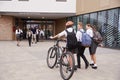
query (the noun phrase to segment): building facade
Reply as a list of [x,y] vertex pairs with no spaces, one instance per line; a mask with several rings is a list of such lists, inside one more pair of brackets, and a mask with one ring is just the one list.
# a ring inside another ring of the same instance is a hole
[[[77,23],[79,22],[83,22],[84,26],[88,23],[89,23],[96,26],[97,30],[102,34],[103,38],[104,39],[103,44],[105,47],[114,48],[119,48],[120,50],[120,0],[78,0],[50,0],[52,1],[45,0],[41,1],[33,0],[25,0],[27,1],[21,0],[11,0],[7,1],[7,2],[3,0],[4,1],[0,1],[0,16],[1,14],[0,21],[0,29],[1,27],[0,34],[0,40],[14,40],[14,28],[12,28],[16,25],[22,26],[41,26],[45,28],[47,31],[47,29],[51,29],[52,33],[52,35],[54,35],[65,29],[65,23],[67,20],[71,20],[74,21],[74,27],[77,31]],[[30,17],[32,18],[27,18],[25,17]],[[52,26],[52,30],[51,28],[50,26]],[[7,28],[7,32],[6,30]]]
[[[36,26],[42,29],[46,32],[46,36],[49,36],[47,35],[48,33],[52,34],[56,34],[57,30],[61,30],[60,31],[64,29],[64,23],[65,17],[67,17],[72,16],[76,14],[76,0],[41,0],[43,1],[39,0],[0,0],[0,40],[15,40],[15,30],[18,25],[21,29],[32,27],[34,27]],[[58,26],[61,25],[62,27]],[[62,24],[61,22],[62,19]]]
[[114,48],[120,49],[120,0],[91,0],[93,1],[87,0],[77,0],[76,15],[77,16],[72,16],[67,18],[67,20],[71,20],[74,21],[75,25],[74,23],[74,27],[77,31],[77,23],[79,22],[83,22],[84,26],[84,28],[86,24],[90,23],[91,25],[95,25],[98,31],[102,34],[103,38],[104,39],[103,44],[105,47]]

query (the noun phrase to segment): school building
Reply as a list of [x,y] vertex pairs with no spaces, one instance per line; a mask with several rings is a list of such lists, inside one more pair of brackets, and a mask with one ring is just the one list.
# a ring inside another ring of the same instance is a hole
[[53,35],[54,35],[65,29],[65,23],[67,20],[71,20],[74,21],[74,27],[77,31],[77,23],[82,21],[85,27],[85,24],[89,23],[96,26],[98,31],[101,33],[104,39],[103,44],[105,47],[114,48],[119,48],[120,50],[120,0],[0,0],[0,40],[15,40],[15,30],[18,25],[23,31],[31,27],[36,27],[36,26],[46,31],[49,30],[50,34]]

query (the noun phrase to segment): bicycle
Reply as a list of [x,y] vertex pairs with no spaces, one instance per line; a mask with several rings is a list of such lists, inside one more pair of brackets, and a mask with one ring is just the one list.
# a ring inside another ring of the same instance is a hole
[[[74,72],[75,64],[75,60],[72,52],[68,51],[66,47],[62,47],[62,49],[59,45],[59,41],[61,40],[57,40],[55,45],[54,46],[49,48],[47,58],[47,63],[48,67],[52,69],[52,67],[53,69],[56,64],[58,60],[59,64],[60,64],[60,73],[61,77],[65,80],[69,80],[72,76]],[[54,58],[55,59],[53,63],[51,63],[49,62],[49,58]],[[61,53],[59,52],[62,51]],[[53,65],[50,65],[51,64]]]
[[59,64],[60,60],[60,56],[62,53],[62,49],[59,45],[59,41],[60,41],[62,40],[57,40],[53,46],[49,48],[47,56],[47,63],[48,67],[52,69],[53,68],[54,68],[58,61]]

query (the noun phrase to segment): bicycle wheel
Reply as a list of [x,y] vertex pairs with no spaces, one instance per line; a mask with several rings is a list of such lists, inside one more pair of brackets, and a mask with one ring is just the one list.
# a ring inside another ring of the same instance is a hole
[[52,48],[49,48],[47,56],[47,63],[48,67],[52,69],[53,67],[54,69],[55,64],[56,66],[57,60],[57,51],[55,47],[50,47]]
[[72,76],[74,72],[75,64],[75,62],[73,54],[70,52],[66,52],[68,53],[64,53],[61,55],[60,64],[60,71],[61,77],[65,80],[69,80]]

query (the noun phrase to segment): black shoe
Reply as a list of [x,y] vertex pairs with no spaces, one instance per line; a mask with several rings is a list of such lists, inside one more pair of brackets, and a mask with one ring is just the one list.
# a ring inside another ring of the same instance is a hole
[[86,70],[89,66],[89,64],[86,64],[85,67]]
[[92,66],[92,69],[97,69],[97,66]]
[[77,70],[77,66],[75,66],[74,70]]
[[76,67],[80,69],[81,67],[82,66],[78,66]]
[[92,67],[94,64],[95,63],[91,63],[90,66]]

